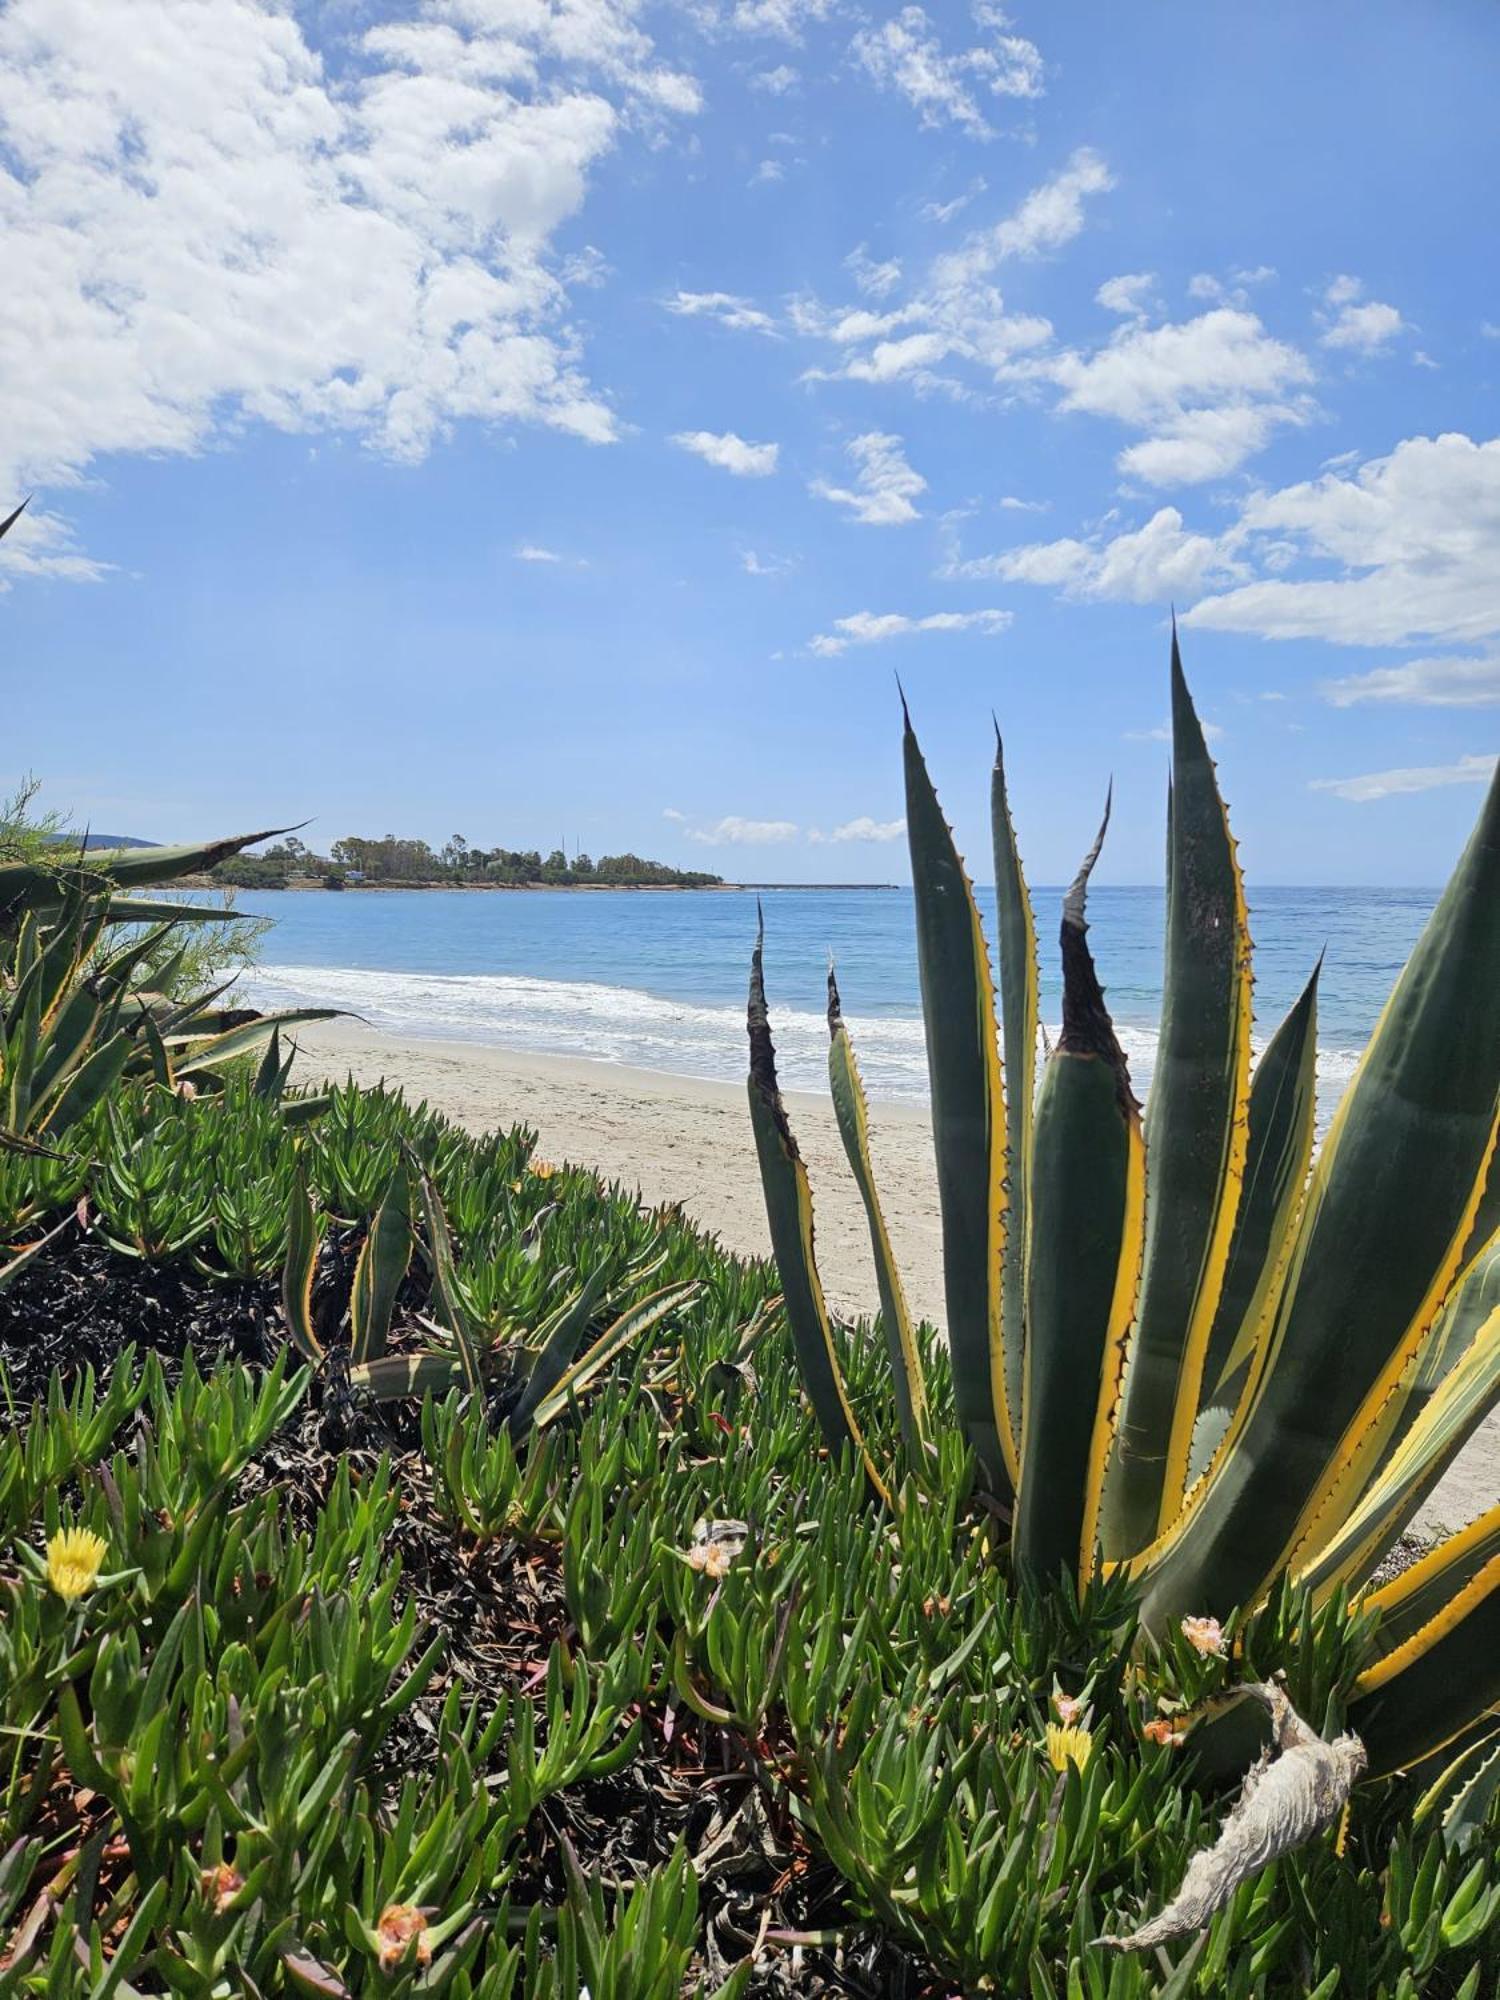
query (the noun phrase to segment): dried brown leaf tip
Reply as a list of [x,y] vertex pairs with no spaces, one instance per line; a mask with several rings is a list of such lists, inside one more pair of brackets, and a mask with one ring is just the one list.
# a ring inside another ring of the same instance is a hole
[[1240,1799],[1225,1820],[1216,1844],[1192,1857],[1177,1896],[1158,1915],[1130,1934],[1102,1936],[1097,1942],[1121,1950],[1149,1950],[1205,1927],[1241,1884],[1284,1855],[1303,1845],[1338,1817],[1367,1761],[1363,1743],[1351,1734],[1326,1742],[1297,1715],[1283,1690],[1269,1683],[1248,1683],[1241,1692],[1263,1703],[1270,1712],[1275,1756],[1267,1752],[1246,1775]]

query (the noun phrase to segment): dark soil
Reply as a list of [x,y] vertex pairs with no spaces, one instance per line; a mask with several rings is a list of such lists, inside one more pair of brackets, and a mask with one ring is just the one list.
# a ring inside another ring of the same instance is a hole
[[[927,1963],[850,1914],[837,1873],[810,1850],[757,1772],[755,1750],[666,1700],[646,1715],[641,1751],[622,1771],[553,1796],[532,1818],[523,1838],[513,1900],[559,1902],[565,1895],[564,1841],[585,1868],[624,1888],[683,1843],[700,1876],[701,1976],[714,1985],[758,1945],[762,1962],[749,1991],[759,1996],[869,1995],[911,2000],[952,1991]],[[454,1683],[480,1698],[507,1688],[542,1694],[551,1643],[571,1640],[558,1555],[550,1546],[469,1545],[436,1513],[412,1405],[371,1405],[351,1396],[334,1368],[241,1475],[243,1496],[275,1486],[301,1526],[313,1519],[341,1461],[372,1472],[382,1452],[392,1453],[405,1502],[390,1532],[405,1588],[424,1624],[447,1638],[443,1664],[392,1742],[401,1771],[419,1769],[431,1755],[436,1713]],[[156,1353],[173,1380],[189,1348],[203,1373],[229,1359],[266,1367],[282,1344],[277,1289],[272,1283],[214,1281],[185,1265],[153,1268],[78,1237],[24,1271],[0,1298],[0,1375],[16,1422],[44,1395],[54,1367],[67,1383],[90,1365],[101,1378],[127,1343]]]

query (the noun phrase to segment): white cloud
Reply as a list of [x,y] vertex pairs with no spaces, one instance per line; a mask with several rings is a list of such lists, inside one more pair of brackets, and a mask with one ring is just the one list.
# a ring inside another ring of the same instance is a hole
[[779,183],[785,179],[786,171],[785,163],[775,159],[768,158],[761,160],[750,180],[750,186]]
[[740,562],[743,572],[756,577],[771,577],[786,574],[796,566],[795,559],[788,557],[765,556],[752,549],[741,551]]
[[669,312],[682,317],[710,317],[731,330],[760,332],[770,337],[779,337],[772,317],[742,297],[721,291],[699,292],[681,290],[663,302]]
[[1500,653],[1492,652],[1484,656],[1428,657],[1324,682],[1323,698],[1338,708],[1367,703],[1460,708],[1500,706]]
[[923,634],[976,632],[985,635],[999,635],[1013,622],[1010,611],[989,609],[969,612],[941,612],[915,618],[905,614],[860,612],[835,621],[833,633],[815,635],[809,642],[809,651],[820,657],[834,657],[854,646],[881,643],[894,638]]
[[894,259],[876,262],[869,257],[866,244],[861,243],[844,261],[859,290],[866,295],[879,299],[886,296],[900,284],[902,273],[901,263]]
[[815,496],[848,507],[856,520],[868,525],[898,525],[920,518],[914,500],[926,490],[926,480],[905,461],[900,437],[872,431],[852,439],[846,449],[857,470],[853,488],[838,487],[820,479],[812,482],[809,489]]
[[1096,302],[1109,311],[1131,319],[1145,318],[1151,306],[1151,294],[1156,282],[1155,272],[1120,274],[1104,282],[1095,293]]
[[740,32],[770,35],[792,42],[800,42],[805,26],[826,19],[835,0],[735,0],[730,17],[731,25]]
[[784,96],[794,91],[799,87],[801,80],[799,71],[790,65],[783,64],[755,74],[750,79],[750,89],[774,96]]
[[831,342],[840,352],[837,367],[809,370],[805,379],[849,379],[883,385],[901,379],[919,391],[965,392],[954,376],[937,372],[945,365],[960,362],[986,370],[996,379],[1034,378],[1044,364],[1029,358],[1053,340],[1052,323],[1036,314],[1009,314],[993,277],[1005,260],[1040,256],[1064,247],[1085,227],[1087,199],[1111,188],[1115,181],[1101,157],[1082,148],[997,224],[969,232],[956,247],[937,256],[906,302],[878,312],[865,307],[829,310],[805,298],[794,303],[790,317],[797,333]]
[[865,814],[837,826],[828,837],[834,843],[861,842],[887,843],[901,838],[906,833],[906,820],[902,818],[881,822]]
[[587,381],[550,238],[583,204],[591,173],[631,124],[698,109],[697,84],[657,63],[630,0],[592,0],[588,8],[519,8],[478,0],[456,9],[414,0],[410,18],[364,29],[334,82],[292,8],[246,0],[155,0],[141,8],[103,0],[15,0],[0,17],[0,213],[10,270],[26,275],[0,292],[0,490],[76,482],[96,459],[115,452],[194,453],[250,422],[289,431],[346,430],[393,459],[416,460],[455,422],[542,423],[597,444],[616,437],[616,417]]
[[1491,754],[1469,754],[1449,765],[1401,768],[1338,779],[1311,780],[1311,789],[1325,791],[1351,801],[1365,803],[1390,796],[1417,793],[1456,784],[1487,783],[1495,770],[1496,758]]
[[1070,597],[1149,603],[1191,597],[1213,578],[1235,573],[1232,563],[1215,538],[1187,531],[1177,508],[1163,507],[1142,528],[1106,538],[1083,540],[1068,538],[1026,545],[994,555],[950,564],[944,574],[974,578],[992,577],[1057,588]]
[[1270,336],[1253,313],[1222,306],[1186,322],[1147,328],[1137,324],[1124,327],[1092,355],[1065,354],[1048,364],[1048,371],[1063,391],[1061,408],[1106,417],[1151,435],[1122,452],[1117,461],[1122,472],[1152,484],[1196,483],[1231,472],[1265,444],[1277,426],[1307,422],[1314,408],[1302,391],[1312,378],[1312,369],[1300,351]]
[[1250,499],[1229,538],[1238,556],[1264,567],[1300,560],[1333,568],[1334,575],[1295,579],[1277,574],[1204,599],[1185,616],[1190,625],[1281,638],[1320,638],[1343,644],[1380,646],[1432,639],[1474,643],[1500,634],[1500,437],[1483,443],[1453,433],[1404,439],[1387,456]]
[[546,547],[532,543],[522,543],[513,551],[515,560],[536,564],[559,564],[564,560],[560,554]]
[[672,807],[663,808],[662,817],[667,820],[674,822],[684,822],[688,816],[680,810]]
[[1363,300],[1363,284],[1359,279],[1346,275],[1334,279],[1325,289],[1319,320],[1323,327],[1321,343],[1329,348],[1367,353],[1377,352],[1405,330],[1405,324],[1397,308],[1383,302]]
[[1043,62],[1038,48],[1026,38],[1008,32],[1008,21],[998,7],[981,3],[972,8],[976,24],[989,39],[952,54],[945,53],[935,25],[921,6],[909,5],[882,24],[861,29],[850,44],[850,52],[878,87],[898,92],[918,112],[922,125],[934,129],[950,124],[981,140],[995,136],[981,103],[981,94],[1000,98],[1033,99],[1043,95]]
[[945,202],[929,201],[924,203],[920,212],[923,219],[943,224],[951,220],[980,195],[987,191],[987,182],[981,177],[977,177],[963,193]]
[[779,454],[778,443],[751,443],[732,432],[720,434],[700,430],[673,434],[672,443],[737,476],[764,477],[775,473]]
[[1277,270],[1267,264],[1251,268],[1241,268],[1230,271],[1227,280],[1210,273],[1197,273],[1188,280],[1187,291],[1190,298],[1203,303],[1229,305],[1241,308],[1248,306],[1250,295],[1253,290],[1276,278]]
[[691,827],[687,829],[687,838],[704,845],[769,845],[786,844],[797,839],[800,829],[796,823],[783,820],[758,820],[730,815],[707,827]]

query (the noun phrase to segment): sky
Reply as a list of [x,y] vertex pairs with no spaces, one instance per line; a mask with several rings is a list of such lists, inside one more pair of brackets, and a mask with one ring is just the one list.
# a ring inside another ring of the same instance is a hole
[[45,801],[107,831],[171,840],[308,818],[315,846],[354,832],[649,855],[751,881],[905,880],[897,675],[961,846],[987,882],[991,713],[999,720],[1027,870],[1041,884],[1070,876],[1113,778],[1116,812],[1099,880],[1160,879],[1170,607],[1252,883],[1437,884],[1457,858],[1500,745],[1500,125],[1500,14],[1485,0],[1225,6],[842,4],[842,0],[12,0],[0,12],[0,510],[34,496],[0,554],[6,726],[0,785],[39,775]]

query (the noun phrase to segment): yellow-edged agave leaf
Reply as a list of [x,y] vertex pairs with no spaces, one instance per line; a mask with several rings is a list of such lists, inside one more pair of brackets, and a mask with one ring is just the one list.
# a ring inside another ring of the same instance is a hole
[[377,1360],[384,1354],[397,1295],[408,1270],[413,1245],[410,1182],[405,1160],[398,1159],[379,1207],[369,1227],[356,1262],[350,1297],[351,1356],[356,1363]]
[[1105,824],[1065,899],[1061,931],[1064,985],[1062,1031],[1045,1071],[1035,1118],[1027,1290],[1029,1309],[1023,1408],[1022,1463],[1013,1542],[1018,1560],[1049,1578],[1061,1568],[1086,1579],[1093,1569],[1101,1499],[1140,1275],[1144,1227],[1145,1161],[1139,1112],[1087,942],[1086,888],[1109,822]]
[[178,1074],[184,1076],[215,1066],[257,1047],[276,1029],[340,1017],[343,1010],[323,1008],[286,1009],[274,1015],[264,1015],[232,1027],[199,1042],[191,1029],[178,1029],[164,1036],[169,1043],[191,1044],[180,1051],[177,1063]]
[[672,1284],[638,1301],[618,1317],[579,1358],[568,1367],[552,1388],[539,1396],[530,1414],[531,1428],[540,1429],[554,1421],[624,1349],[697,1294],[700,1285],[695,1281]]
[[1325,1597],[1339,1584],[1352,1588],[1364,1582],[1434,1490],[1446,1471],[1500,1398],[1500,1252],[1499,1248],[1470,1275],[1444,1313],[1444,1321],[1457,1317],[1474,1326],[1470,1342],[1442,1378],[1358,1502],[1310,1564],[1299,1572],[1299,1581]]
[[1002,741],[997,725],[991,789],[991,813],[998,920],[997,944],[1004,1074],[1006,1081],[1006,1121],[1009,1197],[1002,1278],[1001,1340],[1008,1406],[1014,1416],[1022,1407],[1026,1324],[1025,1283],[1028,1194],[1036,1088],[1036,1055],[1039,1027],[1039,969],[1034,917],[1010,810]]
[[1434,1817],[1438,1818],[1445,1840],[1454,1844],[1485,1825],[1492,1802],[1500,1791],[1500,1722],[1491,1716],[1478,1740],[1466,1741],[1456,1755],[1441,1753],[1445,1763],[1439,1775],[1420,1796],[1412,1814],[1413,1824],[1420,1828]]
[[865,1208],[875,1266],[882,1320],[903,1438],[915,1450],[927,1434],[927,1400],[925,1382],[904,1293],[880,1203],[870,1152],[866,1101],[852,1043],[843,1018],[834,968],[831,963],[828,976],[829,1074],[831,1092],[840,1133]]
[[556,1308],[537,1330],[536,1351],[526,1383],[510,1417],[509,1426],[512,1437],[518,1439],[525,1434],[539,1405],[563,1380],[573,1362],[579,1344],[585,1334],[606,1286],[606,1272],[598,1269],[587,1278],[579,1291]]
[[1142,1289],[1104,1512],[1104,1548],[1111,1561],[1131,1556],[1162,1533],[1176,1519],[1186,1487],[1209,1347],[1228,1267],[1247,1149],[1251,1014],[1251,944],[1241,874],[1212,760],[1185,681],[1174,627],[1171,660],[1173,756],[1169,838],[1163,1009],[1145,1126],[1149,1181]]
[[305,1358],[316,1364],[323,1360],[323,1349],[314,1326],[311,1299],[318,1252],[322,1236],[322,1222],[309,1191],[300,1151],[296,1157],[288,1214],[288,1245],[283,1267],[282,1304],[290,1338]]
[[1257,1343],[1284,1279],[1293,1231],[1305,1189],[1315,1128],[1317,995],[1321,962],[1258,1060],[1251,1082],[1244,1182],[1219,1305],[1206,1353],[1200,1407],[1233,1409]]
[[939,1203],[942,1222],[947,1329],[957,1417],[992,1486],[1001,1495],[1013,1491],[1019,1476],[1019,1412],[1010,1408],[1002,1343],[1002,1270],[1007,1223],[1006,1118],[990,960],[970,882],[941,809],[903,703],[905,788]]
[[1472,1238],[1492,1169],[1500,1068],[1500,780],[1495,779],[1467,848],[1394,989],[1313,1169],[1286,1280],[1229,1441],[1177,1529],[1149,1554],[1145,1615],[1152,1622],[1255,1602],[1302,1548],[1315,1555],[1349,1513],[1395,1433],[1393,1421]]
[[760,923],[752,956],[747,1021],[751,1057],[747,1090],[772,1246],[782,1285],[784,1308],[808,1396],[825,1443],[836,1456],[852,1445],[860,1453],[872,1490],[884,1500],[890,1493],[875,1470],[851,1408],[815,1261],[812,1198],[806,1171],[781,1098],[764,987],[763,961],[764,929]]
[[1370,1753],[1372,1777],[1406,1767],[1444,1747],[1500,1701],[1500,1509],[1498,1505],[1363,1602],[1382,1615],[1376,1638],[1381,1656],[1357,1678],[1349,1724],[1362,1736]]

